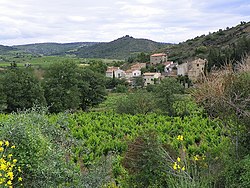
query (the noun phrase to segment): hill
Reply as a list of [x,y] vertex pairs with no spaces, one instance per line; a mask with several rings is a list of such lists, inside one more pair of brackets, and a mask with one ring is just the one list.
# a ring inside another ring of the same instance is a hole
[[[209,55],[212,49],[219,49],[219,53],[226,53],[222,51],[225,49],[228,49],[233,46],[237,45],[240,41],[245,40],[250,40],[250,22],[241,22],[240,24],[236,26],[231,28],[227,27],[226,29],[220,29],[220,30],[216,32],[210,33],[208,35],[204,35],[198,36],[193,39],[190,39],[184,42],[175,45],[167,46],[166,46],[157,51],[159,52],[164,52],[169,54],[169,59],[181,63],[187,61],[185,60],[196,58],[194,57],[208,58]],[[248,48],[249,52],[250,51],[250,47],[248,47],[247,46],[243,48]],[[223,54],[226,55],[228,54]]]
[[0,45],[0,54],[5,54],[11,51],[17,50],[13,47],[5,46],[4,45]]
[[46,56],[55,55],[64,55],[68,52],[72,52],[76,50],[81,47],[86,46],[90,46],[96,44],[96,42],[78,42],[74,43],[41,43],[31,44],[21,45],[13,46],[16,48],[22,51],[33,54],[48,55]]
[[110,42],[106,43],[100,43],[90,46],[82,47],[73,53],[79,57],[90,58],[109,58],[114,59],[112,58],[119,59],[123,59],[127,58],[134,53],[143,52],[147,53],[155,51],[167,44],[165,44],[156,42],[151,40],[145,39],[137,39],[127,35],[123,37],[122,37]]

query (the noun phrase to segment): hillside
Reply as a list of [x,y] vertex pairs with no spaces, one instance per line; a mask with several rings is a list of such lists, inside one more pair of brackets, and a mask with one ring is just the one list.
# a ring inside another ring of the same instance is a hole
[[65,55],[66,52],[74,51],[81,47],[86,46],[90,46],[96,44],[95,42],[77,42],[75,43],[41,43],[31,44],[21,45],[13,46],[16,48],[25,52],[33,54],[38,54],[50,56],[51,55]]
[[11,51],[17,50],[15,48],[7,46],[1,45],[0,46],[0,54],[5,54]]
[[123,59],[128,58],[131,54],[139,52],[153,52],[167,44],[155,42],[151,40],[143,39],[137,39],[127,35],[123,37],[122,37],[110,42],[106,43],[101,43],[90,46],[78,48],[80,49],[73,53],[80,57],[89,58],[108,58]]
[[241,39],[245,38],[246,40],[250,39],[250,22],[241,22],[240,24],[234,27],[230,28],[228,27],[224,30],[220,29],[219,31],[196,37],[194,39],[190,39],[182,43],[165,47],[157,51],[168,53],[169,55],[170,60],[173,60],[178,62],[181,63],[189,59],[191,59],[197,57],[207,58],[208,55],[210,50],[215,48],[220,49],[224,49],[228,47],[230,47],[238,43]]

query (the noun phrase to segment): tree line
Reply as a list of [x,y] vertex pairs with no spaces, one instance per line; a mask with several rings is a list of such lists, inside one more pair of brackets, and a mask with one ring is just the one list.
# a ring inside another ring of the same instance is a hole
[[34,69],[28,68],[24,69],[18,68],[9,69],[2,73],[0,77],[0,111],[8,113],[14,111],[22,110],[30,108],[35,105],[44,106],[48,106],[50,112],[55,113],[70,110],[74,111],[80,109],[85,110],[100,103],[105,99],[106,93],[104,77],[103,75],[88,68],[82,68],[72,61],[63,61],[65,62],[55,63],[50,66],[40,78],[34,73]]

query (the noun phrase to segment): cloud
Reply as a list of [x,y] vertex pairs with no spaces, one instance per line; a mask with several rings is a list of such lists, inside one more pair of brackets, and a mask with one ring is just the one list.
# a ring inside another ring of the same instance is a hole
[[202,0],[126,0],[121,0],[117,1],[109,0],[104,1],[98,0],[70,0],[22,0],[20,4],[20,0],[0,0],[0,44],[11,45],[18,44],[44,42],[63,42],[86,41],[110,41],[127,34],[137,38],[146,38],[161,42],[173,42],[177,43],[202,34],[206,34],[210,31],[215,31],[219,29],[233,26],[243,21],[250,21],[250,2],[247,0],[212,0],[208,1]]

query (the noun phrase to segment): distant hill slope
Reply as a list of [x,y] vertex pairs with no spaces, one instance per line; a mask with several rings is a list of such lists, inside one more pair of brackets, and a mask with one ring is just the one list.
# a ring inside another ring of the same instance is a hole
[[0,45],[0,54],[5,54],[12,51],[17,50],[13,47],[5,46],[4,45]]
[[139,52],[145,52],[147,53],[155,51],[160,48],[167,44],[155,42],[151,40],[143,39],[137,39],[127,35],[127,36],[119,38],[113,41],[106,43],[101,43],[90,46],[83,47],[79,48],[76,52],[72,52],[76,55],[80,57],[91,58],[108,58],[123,59],[128,58],[131,54]]
[[68,52],[72,52],[77,50],[79,48],[85,46],[90,46],[96,44],[96,42],[76,42],[74,43],[41,43],[31,44],[21,45],[13,46],[16,48],[20,50],[28,53],[35,54],[48,55],[46,56],[53,55],[64,55]]
[[250,39],[250,22],[240,22],[242,23],[234,27],[230,28],[229,27],[224,30],[220,29],[219,31],[205,35],[200,36],[193,39],[190,39],[182,43],[161,48],[158,52],[164,52],[169,54],[169,59],[181,63],[189,59],[194,59],[192,58],[199,57],[206,58],[208,54],[210,49],[217,48],[221,49],[234,45],[241,39],[244,37],[248,39]]

